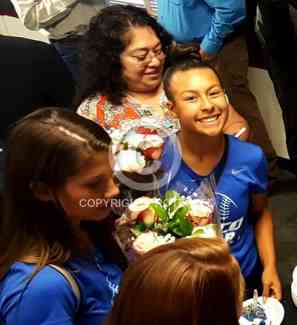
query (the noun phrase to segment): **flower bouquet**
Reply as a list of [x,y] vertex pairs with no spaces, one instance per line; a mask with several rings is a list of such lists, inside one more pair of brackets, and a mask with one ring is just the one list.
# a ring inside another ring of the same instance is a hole
[[[117,178],[121,186],[121,194],[131,200],[136,198],[145,194],[154,195],[159,195],[159,189],[167,184],[168,174],[162,167],[161,156],[163,152],[165,142],[168,142],[171,138],[175,139],[174,135],[176,131],[175,129],[167,129],[164,121],[150,118],[144,118],[139,121],[130,121],[129,125],[124,122],[120,129],[113,130],[110,134],[112,141],[112,163],[115,177]],[[179,165],[180,159],[176,159],[174,166]]]
[[192,237],[214,237],[220,235],[219,216],[214,201],[204,198],[206,197],[196,192],[196,196],[186,197],[182,196],[174,191],[167,191],[163,197],[159,198],[141,197],[133,201],[128,207],[127,211],[116,221],[116,228],[115,237],[123,251],[129,260],[133,260],[136,256],[141,255],[155,247],[172,242],[179,238]]
[[[117,172],[142,173],[146,167],[150,166],[151,162],[160,158],[163,149],[164,141],[168,134],[164,133],[161,128],[156,122],[149,120],[134,122],[133,128],[131,124],[127,125],[124,124],[121,129],[114,130],[111,134],[113,145],[112,151],[115,164],[114,165],[114,171]],[[150,169],[145,173],[151,173]]]

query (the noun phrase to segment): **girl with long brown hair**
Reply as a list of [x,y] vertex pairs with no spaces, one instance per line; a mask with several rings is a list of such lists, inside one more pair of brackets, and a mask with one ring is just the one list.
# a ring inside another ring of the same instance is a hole
[[0,220],[0,319],[6,324],[64,324],[101,324],[109,311],[117,291],[122,272],[112,257],[111,251],[114,246],[109,238],[112,232],[107,228],[110,212],[110,202],[118,193],[118,189],[114,183],[108,157],[109,136],[98,125],[71,112],[58,108],[45,108],[32,113],[19,121],[13,129],[8,140],[4,204],[4,212]]

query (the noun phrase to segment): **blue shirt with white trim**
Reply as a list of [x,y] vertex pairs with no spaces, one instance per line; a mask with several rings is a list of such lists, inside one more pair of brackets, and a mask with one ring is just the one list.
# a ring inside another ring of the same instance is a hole
[[116,265],[108,263],[97,248],[96,252],[86,260],[78,259],[72,261],[63,266],[72,274],[80,289],[80,293],[81,297],[79,302],[70,285],[63,275],[54,269],[48,266],[45,267],[33,277],[32,281],[27,282],[35,268],[35,265],[18,262],[13,264],[4,278],[0,283],[0,319],[7,325],[25,324],[36,325],[70,325],[74,324],[85,325],[97,325],[104,324],[105,319],[112,307],[113,301],[118,292],[122,272]]
[[[265,193],[267,189],[267,163],[264,154],[260,148],[253,144],[245,142],[231,136],[226,136],[227,144],[224,156],[224,160],[219,163],[213,172],[215,176],[219,177],[216,187],[216,201],[220,213],[222,234],[230,246],[232,254],[236,257],[240,265],[242,273],[246,277],[252,274],[258,260],[258,255],[253,228],[256,220],[251,215],[249,210],[252,194]],[[174,190],[186,196],[192,196],[197,190],[202,182],[207,176],[201,176],[194,172],[182,159],[177,173],[171,177],[165,190]],[[162,158],[162,163],[164,170],[168,171],[181,154],[176,142],[171,141],[166,143]]]

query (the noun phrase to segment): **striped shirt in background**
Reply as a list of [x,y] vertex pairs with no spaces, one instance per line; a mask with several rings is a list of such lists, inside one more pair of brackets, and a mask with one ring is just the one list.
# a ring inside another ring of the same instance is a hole
[[33,0],[11,0],[12,4],[13,4],[18,15],[28,29],[33,30],[46,29],[50,34],[49,38],[53,40],[59,40],[64,39],[70,36],[79,36],[84,34],[88,27],[90,19],[99,13],[101,9],[105,7],[105,0],[88,1],[72,0],[53,0],[49,1]]

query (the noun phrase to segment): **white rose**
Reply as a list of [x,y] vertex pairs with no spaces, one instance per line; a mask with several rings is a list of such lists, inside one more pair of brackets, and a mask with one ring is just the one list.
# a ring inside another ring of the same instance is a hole
[[133,130],[134,131],[129,131],[122,141],[128,143],[128,146],[135,147],[133,148],[137,148],[139,147],[142,142],[143,144],[144,139],[144,135],[142,134],[137,133]]
[[212,208],[204,201],[200,199],[194,199],[189,201],[190,209],[189,214],[194,217],[202,217],[200,218],[208,217],[212,212]]
[[129,149],[127,150],[123,150],[118,153],[115,157],[115,160],[114,171],[137,172],[141,172],[145,166],[146,162],[144,157],[141,153],[136,151],[136,150]]
[[148,134],[150,135],[145,135],[144,140],[140,145],[140,148],[144,150],[148,148],[158,148],[162,146],[164,142],[164,140],[159,135],[155,134]]
[[149,231],[138,236],[133,243],[132,247],[138,255],[142,255],[152,249],[161,245],[167,244],[175,241],[175,237],[172,236],[168,234],[165,236],[158,235],[158,234],[152,231]]
[[121,142],[124,135],[125,134],[123,130],[119,129],[111,129],[113,130],[109,132],[109,134],[111,138],[113,143],[115,144],[119,144]]
[[150,204],[154,203],[155,201],[155,200],[149,197],[144,197],[146,196],[138,198],[131,203],[128,207],[128,215],[130,219],[135,220],[136,220],[139,214],[149,208]]

